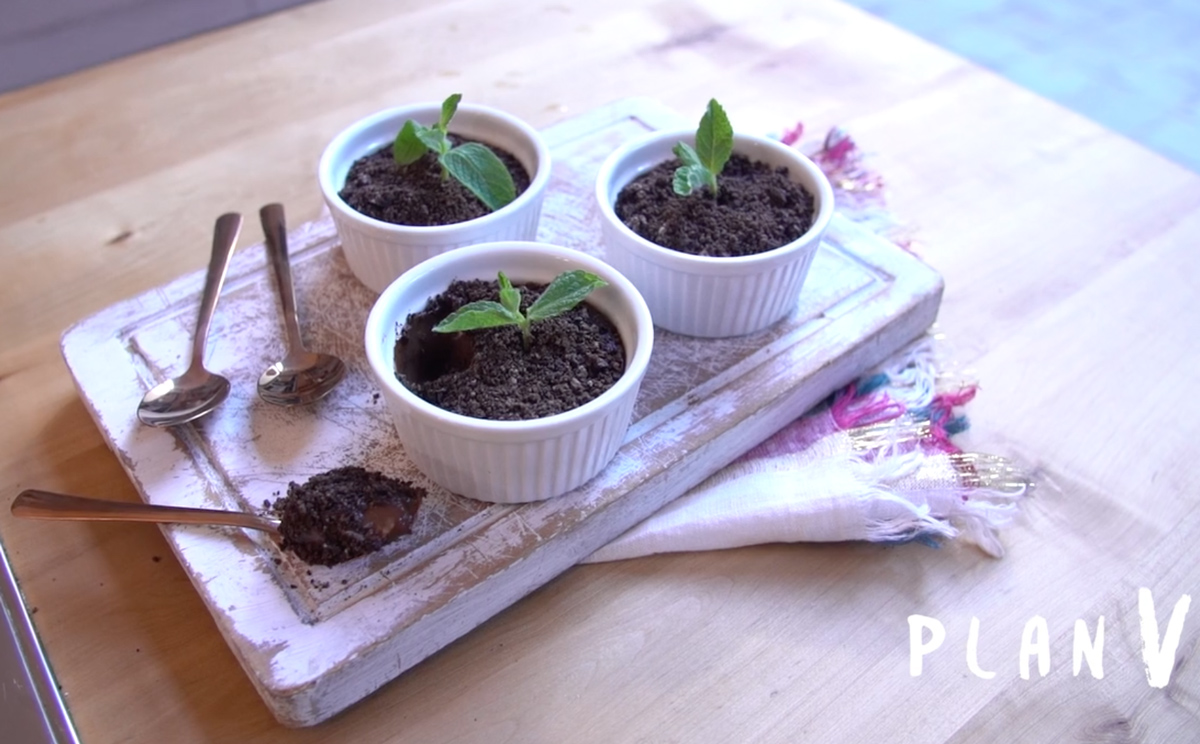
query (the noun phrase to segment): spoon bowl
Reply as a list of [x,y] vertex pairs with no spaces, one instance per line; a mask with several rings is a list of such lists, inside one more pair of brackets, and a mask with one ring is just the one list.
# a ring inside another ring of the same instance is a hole
[[197,370],[190,369],[179,377],[164,381],[147,392],[138,410],[139,419],[144,423],[153,426],[169,426],[188,422],[201,417],[212,411],[228,396],[231,386],[228,379],[202,368]]
[[203,362],[207,334],[242,223],[241,215],[231,213],[220,216],[215,225],[212,252],[193,341],[191,364],[182,375],[158,384],[146,393],[137,410],[138,418],[145,424],[158,427],[173,426],[194,420],[210,412],[227,398],[231,386],[227,379],[205,369]]
[[258,382],[259,395],[265,402],[282,406],[293,406],[306,404],[325,396],[342,380],[346,371],[344,361],[331,355],[300,350],[288,354],[286,358],[272,365],[263,372]]
[[259,377],[258,390],[260,398],[270,404],[284,406],[306,405],[327,395],[345,376],[346,368],[342,360],[332,355],[307,351],[301,338],[287,244],[286,222],[283,207],[279,204],[268,204],[259,211],[268,251],[277,281],[288,342],[288,351],[284,359],[272,365]]

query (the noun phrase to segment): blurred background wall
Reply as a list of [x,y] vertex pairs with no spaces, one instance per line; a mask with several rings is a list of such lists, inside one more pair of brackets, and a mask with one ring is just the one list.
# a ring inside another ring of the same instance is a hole
[[309,0],[0,0],[0,93],[33,84],[172,41],[259,16]]
[[[1200,173],[1200,0],[846,0],[852,4],[981,65],[1137,141]],[[201,32],[235,23],[310,0],[0,0],[0,92],[12,90]]]

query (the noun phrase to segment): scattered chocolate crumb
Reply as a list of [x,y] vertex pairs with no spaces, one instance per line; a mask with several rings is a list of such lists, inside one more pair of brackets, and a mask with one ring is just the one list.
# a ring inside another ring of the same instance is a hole
[[[538,321],[533,327],[531,343],[526,347],[516,326],[489,328],[454,334],[435,333],[431,329],[454,310],[473,301],[492,300],[500,294],[497,280],[454,280],[442,293],[430,299],[421,311],[408,315],[393,350],[395,371],[403,384],[419,397],[443,409],[471,417],[496,420],[526,420],[549,416],[579,407],[604,393],[620,379],[627,365],[620,333],[605,315],[586,301],[558,316]],[[546,289],[543,284],[519,283],[523,311]]]
[[734,153],[720,176],[718,198],[714,199],[706,186],[701,193],[683,197],[673,191],[674,172],[681,165],[677,159],[668,160],[645,172],[621,190],[614,206],[615,213],[635,233],[661,246],[696,255],[728,257],[757,254],[783,246],[801,237],[812,225],[816,212],[815,198],[804,186],[790,181],[787,168],[777,168]]
[[[397,166],[390,145],[362,157],[352,164],[339,195],[350,206],[360,213],[382,221],[400,225],[427,226],[454,224],[488,215],[492,211],[462,184],[455,179],[446,177],[434,154],[430,152],[408,166]],[[489,145],[509,171],[518,195],[527,189],[531,181],[530,176],[516,157],[505,149]],[[471,141],[451,134],[450,139],[455,146]]]
[[332,566],[375,551],[394,539],[410,531],[425,490],[409,483],[355,466],[334,469],[314,476],[302,485],[289,483],[286,496],[276,501],[273,510],[281,520],[281,546],[309,564]]

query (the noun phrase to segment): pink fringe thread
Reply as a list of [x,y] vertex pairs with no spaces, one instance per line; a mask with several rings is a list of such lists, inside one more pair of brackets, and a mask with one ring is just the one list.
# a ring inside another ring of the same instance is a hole
[[802,137],[804,129],[803,123],[797,122],[793,127],[785,129],[780,138],[782,144],[789,146],[796,144]]
[[905,406],[892,400],[886,394],[880,393],[858,397],[856,381],[836,393],[830,410],[835,424],[842,429],[850,429],[880,423],[898,418],[906,412]]
[[942,393],[935,396],[929,408],[930,434],[930,443],[939,450],[947,453],[956,454],[962,452],[961,448],[951,442],[946,423],[954,419],[953,409],[962,406],[971,401],[975,397],[977,390],[977,385],[967,385],[952,393]]
[[[829,131],[818,149],[808,154],[827,176],[834,190],[839,211],[857,222],[864,224],[909,252],[914,252],[914,239],[907,229],[895,223],[895,219],[886,208],[885,182],[881,174],[868,167],[864,153],[849,133],[838,126]],[[798,122],[785,130],[779,138],[784,145],[797,146],[804,132],[804,123]]]
[[[836,392],[830,408],[830,414],[836,426],[844,430],[877,424],[897,419],[909,412],[904,405],[891,399],[887,394],[882,392],[858,396],[857,381]],[[921,443],[928,449],[951,454],[962,453],[961,449],[951,441],[948,423],[955,420],[954,409],[964,406],[974,398],[977,392],[977,386],[967,385],[954,392],[938,393],[927,408],[920,412],[922,417],[928,416],[929,434]]]

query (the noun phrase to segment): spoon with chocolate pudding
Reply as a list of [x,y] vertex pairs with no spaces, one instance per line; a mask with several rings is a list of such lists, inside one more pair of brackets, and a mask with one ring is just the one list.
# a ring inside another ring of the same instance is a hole
[[311,477],[304,485],[289,484],[287,496],[276,501],[269,515],[235,511],[104,500],[34,489],[23,490],[13,501],[11,511],[15,517],[60,520],[125,521],[242,527],[267,532],[284,549],[310,564],[333,565],[367,554],[410,532],[425,490],[411,484],[360,468],[340,468]]

